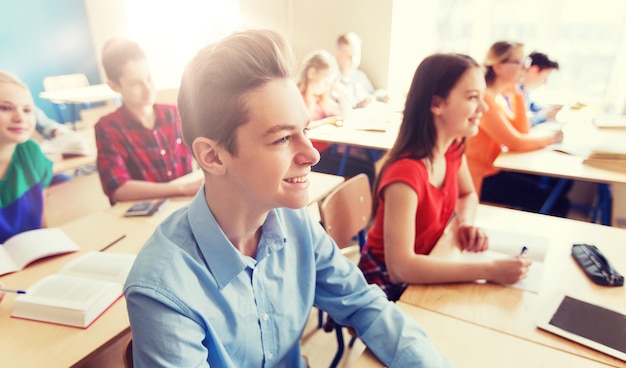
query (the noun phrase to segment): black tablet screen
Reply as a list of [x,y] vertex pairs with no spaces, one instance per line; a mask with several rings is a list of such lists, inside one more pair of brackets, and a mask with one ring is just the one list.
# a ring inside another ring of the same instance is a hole
[[610,310],[566,296],[565,296],[556,312],[550,321],[550,324],[569,332],[622,352],[626,353],[626,315]]

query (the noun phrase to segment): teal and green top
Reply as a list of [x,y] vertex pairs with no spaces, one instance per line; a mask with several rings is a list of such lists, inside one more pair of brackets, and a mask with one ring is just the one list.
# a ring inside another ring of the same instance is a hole
[[0,181],[0,243],[3,243],[12,236],[25,231],[40,228],[42,223],[44,201],[43,190],[48,187],[53,176],[52,163],[42,152],[37,142],[30,140],[16,146],[13,156],[4,176]]

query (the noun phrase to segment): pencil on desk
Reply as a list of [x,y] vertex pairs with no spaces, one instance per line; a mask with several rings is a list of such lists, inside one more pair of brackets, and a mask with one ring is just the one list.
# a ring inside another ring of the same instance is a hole
[[124,234],[118,238],[107,245],[100,250],[100,252],[104,251],[117,243],[126,237],[126,234]]

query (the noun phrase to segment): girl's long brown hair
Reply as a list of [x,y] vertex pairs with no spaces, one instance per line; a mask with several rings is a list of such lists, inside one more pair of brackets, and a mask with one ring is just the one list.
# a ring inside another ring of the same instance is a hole
[[[468,55],[451,53],[447,54],[434,54],[424,59],[418,67],[415,73],[407,96],[403,119],[395,142],[388,154],[387,159],[375,181],[374,190],[373,212],[375,215],[379,200],[377,195],[382,174],[390,164],[402,158],[408,158],[419,160],[426,158],[432,158],[437,138],[437,134],[431,109],[432,102],[435,96],[445,100],[462,75],[470,68],[479,68],[478,63]],[[460,155],[463,151],[464,145],[461,141],[457,146]]]

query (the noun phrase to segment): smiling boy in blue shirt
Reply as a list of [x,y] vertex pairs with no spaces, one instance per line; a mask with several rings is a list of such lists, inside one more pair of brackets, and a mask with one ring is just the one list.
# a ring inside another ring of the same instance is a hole
[[379,288],[367,284],[357,267],[344,257],[320,225],[308,216],[305,206],[308,202],[308,173],[320,157],[305,134],[310,118],[295,83],[290,78],[291,51],[283,38],[273,31],[256,31],[234,33],[222,41],[201,50],[188,66],[183,77],[178,101],[184,136],[205,176],[205,185],[188,206],[176,212],[162,223],[140,252],[125,286],[125,291],[133,336],[134,365],[141,367],[192,367],[206,366],[229,367],[305,367],[306,363],[301,354],[300,339],[313,305],[323,309],[342,325],[354,327],[359,336],[384,363],[390,366],[433,367],[451,367],[451,363],[432,346],[421,328],[390,302]]

